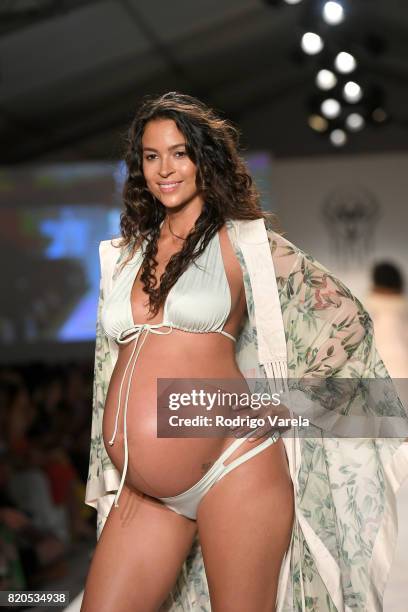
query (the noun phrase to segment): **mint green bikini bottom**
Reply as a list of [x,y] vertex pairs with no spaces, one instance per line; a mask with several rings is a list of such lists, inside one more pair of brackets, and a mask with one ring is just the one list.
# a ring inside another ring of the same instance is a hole
[[171,497],[158,498],[169,508],[179,514],[191,519],[196,519],[199,503],[209,490],[222,478],[234,469],[246,461],[250,459],[274,443],[279,439],[279,433],[276,431],[264,441],[232,461],[227,466],[223,463],[240,446],[245,442],[247,437],[253,436],[256,430],[252,430],[245,437],[237,439],[223,452],[210,469],[198,482],[186,491],[178,495]]

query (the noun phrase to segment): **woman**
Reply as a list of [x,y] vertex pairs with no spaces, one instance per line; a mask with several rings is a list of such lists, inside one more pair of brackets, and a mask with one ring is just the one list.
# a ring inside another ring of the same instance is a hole
[[[265,225],[254,188],[237,153],[237,136],[233,128],[193,97],[172,93],[143,103],[132,126],[127,157],[128,175],[119,255],[108,241],[100,244],[102,279],[98,315],[91,453],[86,502],[98,511],[98,542],[88,576],[82,610],[200,610],[268,611],[278,609],[346,610],[357,605],[378,609],[394,536],[389,514],[396,490],[407,473],[407,457],[400,440],[357,442],[362,463],[355,462],[357,440],[325,440],[317,428],[313,438],[294,439],[265,434],[254,443],[242,438],[173,439],[156,437],[156,383],[158,378],[264,378],[276,385],[289,374],[289,378],[368,376],[388,377],[373,346],[371,323],[359,302],[327,270]],[[353,515],[341,523],[345,494],[354,493]],[[356,489],[371,480],[371,501],[362,498]],[[384,467],[393,487],[378,486],[378,472]],[[403,416],[398,400],[389,409],[390,416]],[[367,515],[369,529],[361,530],[362,511]],[[402,458],[406,462],[398,474],[395,467]],[[372,534],[381,534],[379,546]],[[339,399],[336,406],[342,414],[343,406]]]
[[[109,300],[101,314],[104,331],[119,343],[120,350],[107,395],[103,421],[103,438],[110,460],[123,473],[116,499],[94,557],[87,582],[83,610],[156,610],[163,603],[175,582],[195,536],[199,530],[213,606],[221,610],[270,610],[274,605],[281,562],[289,544],[293,515],[293,492],[283,444],[275,434],[256,442],[258,451],[209,491],[184,500],[180,494],[210,475],[216,461],[225,460],[226,466],[255,447],[244,437],[227,452],[232,438],[158,438],[156,430],[157,378],[198,378],[245,379],[236,364],[234,347],[246,310],[242,271],[231,246],[224,223],[227,218],[262,219],[258,198],[236,150],[236,132],[192,97],[173,94],[143,104],[133,124],[127,158],[129,174],[125,190],[126,212],[121,222],[126,246],[139,236],[146,241],[143,261],[136,243],[136,266],[124,266]],[[123,569],[105,582],[104,578],[119,549]],[[260,516],[265,524],[271,514],[277,515],[273,526],[259,530]],[[121,409],[125,431],[118,424]],[[124,517],[131,507],[134,519]],[[220,478],[216,469],[212,485]]]

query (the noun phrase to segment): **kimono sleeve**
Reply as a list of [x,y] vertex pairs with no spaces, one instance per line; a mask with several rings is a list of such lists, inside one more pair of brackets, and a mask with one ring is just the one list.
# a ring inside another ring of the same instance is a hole
[[376,349],[372,321],[364,307],[344,284],[314,259],[300,252],[296,262],[290,273],[285,287],[287,303],[285,328],[287,334],[288,356],[288,367],[290,374],[290,403],[297,414],[301,413],[329,435],[357,437],[397,437],[406,435],[406,413],[396,393],[387,371]]
[[97,537],[98,540],[111,508],[120,479],[118,472],[107,454],[103,439],[103,417],[106,398],[115,360],[117,356],[101,326],[101,316],[109,286],[118,257],[116,250],[109,240],[101,242],[99,249],[101,269],[101,277],[97,313],[93,389],[91,438],[90,449],[89,469],[86,490],[85,503],[97,510]]
[[289,377],[293,378],[308,377],[324,377],[336,375],[349,359],[366,335],[372,332],[371,320],[361,304],[351,293],[347,287],[311,256],[307,254],[275,232],[267,232],[275,269],[287,344]]
[[102,471],[102,448],[103,444],[102,435],[102,423],[104,403],[106,394],[106,382],[104,378],[104,370],[103,365],[104,359],[103,340],[103,336],[101,328],[101,316],[104,300],[104,295],[102,282],[101,278],[97,312],[95,352],[93,382],[92,417],[90,451],[89,468],[86,489],[85,503],[90,506],[96,509],[98,500],[104,493],[101,481],[103,484]]

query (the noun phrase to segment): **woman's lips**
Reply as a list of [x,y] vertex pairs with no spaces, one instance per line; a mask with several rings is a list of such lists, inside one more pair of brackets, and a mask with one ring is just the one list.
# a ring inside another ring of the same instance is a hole
[[181,183],[183,181],[177,181],[179,182],[175,182],[166,184],[159,184],[160,191],[163,193],[170,193],[176,190]]

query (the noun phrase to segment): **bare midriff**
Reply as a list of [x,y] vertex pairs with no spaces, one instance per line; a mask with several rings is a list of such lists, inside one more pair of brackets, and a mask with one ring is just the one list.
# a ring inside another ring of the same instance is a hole
[[[125,482],[144,494],[154,497],[174,496],[193,486],[232,441],[232,437],[157,438],[157,378],[193,378],[245,380],[235,361],[235,342],[220,333],[194,333],[173,329],[169,335],[148,335],[140,353],[131,379],[127,413],[127,433],[129,460]],[[113,446],[108,444],[114,430],[120,385],[134,342],[120,347],[119,356],[112,375],[105,404],[103,424],[103,434],[106,450],[113,464],[122,473],[124,466],[123,410],[120,415],[117,434]],[[124,388],[127,388],[129,370],[124,379]]]

